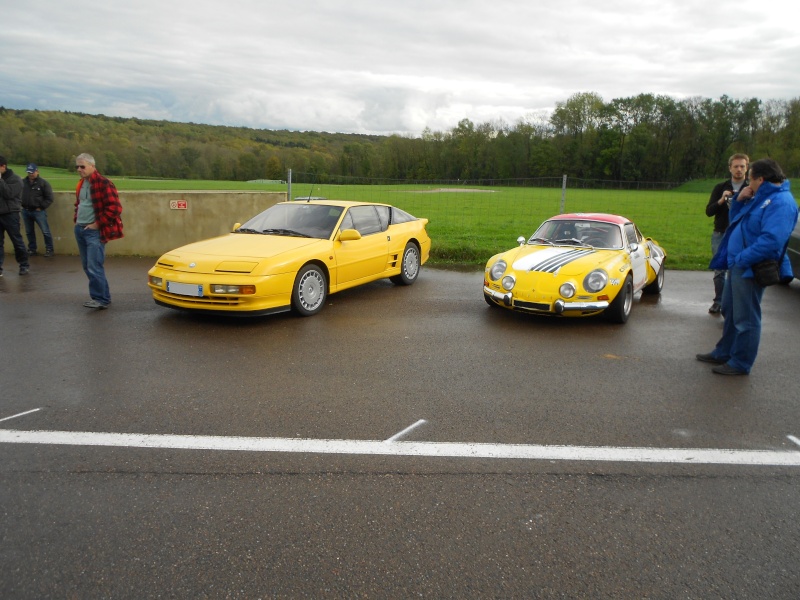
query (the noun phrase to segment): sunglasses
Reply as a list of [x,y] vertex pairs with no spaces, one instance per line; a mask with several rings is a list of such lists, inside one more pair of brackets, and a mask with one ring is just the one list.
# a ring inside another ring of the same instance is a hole
[[82,169],[86,169],[86,166],[84,165],[76,165],[76,167],[75,168],[80,170]]

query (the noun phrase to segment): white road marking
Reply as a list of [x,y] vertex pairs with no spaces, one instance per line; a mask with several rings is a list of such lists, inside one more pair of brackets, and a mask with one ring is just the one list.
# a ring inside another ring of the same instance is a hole
[[787,435],[787,438],[791,441],[799,446],[800,446],[800,439],[792,435]]
[[0,443],[88,446],[229,451],[411,456],[446,458],[517,459],[528,460],[630,462],[688,464],[710,464],[783,466],[800,467],[800,451],[764,451],[758,450],[602,447],[527,445],[476,443],[394,442],[363,440],[340,440],[242,437],[86,432],[0,430]]
[[19,417],[36,412],[42,409],[38,408],[37,408],[14,415],[0,419],[0,422],[13,419]]
[[385,443],[388,443],[396,441],[417,427],[427,422],[423,419],[420,420],[394,435],[386,440],[385,439]]

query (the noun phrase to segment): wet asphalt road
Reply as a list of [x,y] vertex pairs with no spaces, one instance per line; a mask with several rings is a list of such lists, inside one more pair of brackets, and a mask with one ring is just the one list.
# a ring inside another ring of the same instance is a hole
[[[4,443],[0,444],[0,598],[124,598],[389,597],[800,598],[800,467],[334,454]],[[152,259],[110,258],[107,264],[113,299],[111,310],[96,312],[83,308],[88,287],[77,257],[37,258],[27,279],[18,277],[7,255],[1,291],[0,429],[326,440],[385,440],[415,424],[402,441],[580,446],[800,451],[800,401],[797,390],[800,325],[800,281],[765,292],[763,346],[751,376],[725,379],[693,357],[714,347],[722,321],[707,314],[712,286],[709,273],[668,272],[663,296],[637,299],[630,321],[623,327],[595,319],[546,319],[513,314],[486,306],[481,295],[482,274],[424,269],[416,285],[401,289],[383,281],[331,296],[322,314],[305,320],[289,314],[253,319],[188,316],[154,305],[144,282]]]

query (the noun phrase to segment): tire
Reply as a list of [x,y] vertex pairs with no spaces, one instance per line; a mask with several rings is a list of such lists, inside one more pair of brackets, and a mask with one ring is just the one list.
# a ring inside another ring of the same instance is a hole
[[655,280],[648,285],[643,288],[643,294],[654,295],[660,294],[663,288],[664,281],[665,277],[665,271],[663,262],[658,272]]
[[418,247],[412,242],[408,242],[405,247],[402,256],[400,274],[390,277],[390,281],[397,285],[410,285],[414,283],[418,277],[421,265],[420,262],[420,252]]
[[307,264],[299,271],[295,280],[292,292],[292,309],[301,316],[313,316],[322,310],[327,296],[328,285],[326,275],[319,266],[312,264]]
[[611,322],[623,324],[627,322],[631,312],[633,301],[634,293],[631,274],[626,277],[624,284],[616,297],[605,311],[605,315]]
[[484,293],[483,296],[485,301],[489,306],[493,307],[497,307],[497,304],[491,299],[489,295]]

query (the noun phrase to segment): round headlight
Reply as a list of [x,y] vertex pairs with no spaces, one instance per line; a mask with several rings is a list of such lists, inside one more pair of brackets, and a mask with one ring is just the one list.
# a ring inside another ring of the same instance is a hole
[[511,275],[508,275],[502,278],[502,287],[507,291],[512,290],[515,284],[515,277]]
[[567,299],[571,298],[575,295],[576,289],[574,284],[570,282],[560,285],[559,292],[562,297]]
[[491,267],[489,271],[489,275],[492,280],[496,281],[501,278],[506,269],[507,265],[505,261],[501,259],[494,263]]
[[605,287],[608,281],[608,276],[606,272],[600,268],[589,273],[585,278],[583,282],[583,286],[588,292],[597,293]]

